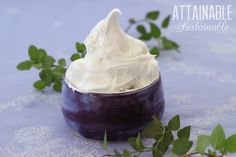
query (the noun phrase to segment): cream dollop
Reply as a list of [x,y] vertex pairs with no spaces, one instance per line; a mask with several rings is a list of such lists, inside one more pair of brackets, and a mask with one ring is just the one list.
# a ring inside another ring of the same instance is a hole
[[105,19],[100,21],[91,31],[87,37],[84,42],[86,46],[87,52],[84,58],[73,61],[70,65],[66,73],[65,79],[68,85],[75,90],[82,92],[109,93],[116,93],[125,92],[131,90],[136,90],[145,87],[153,82],[158,79],[159,75],[159,68],[158,63],[153,56],[149,53],[146,45],[141,41],[132,37],[124,32],[120,27],[118,19],[121,13],[119,9],[113,9],[107,16]]

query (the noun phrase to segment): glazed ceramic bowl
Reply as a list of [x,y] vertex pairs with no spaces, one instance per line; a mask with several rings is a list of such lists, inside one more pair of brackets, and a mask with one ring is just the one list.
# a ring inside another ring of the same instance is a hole
[[155,81],[151,84],[143,88],[138,90],[121,93],[103,94],[105,93],[81,93],[77,91],[73,91],[64,80],[63,86],[62,93],[63,100],[62,109],[65,120],[70,129],[75,133],[79,134],[87,138],[99,140],[103,140],[105,129],[107,133],[107,137],[109,141],[114,141],[125,140],[131,136],[135,136],[139,132],[143,130],[148,123],[152,120],[152,116],[155,115],[160,119],[162,117],[164,110],[164,95],[162,86],[161,77]]

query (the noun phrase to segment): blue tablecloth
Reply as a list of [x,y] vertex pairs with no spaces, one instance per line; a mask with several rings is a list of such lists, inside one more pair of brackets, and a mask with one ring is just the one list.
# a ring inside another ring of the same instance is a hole
[[[32,44],[45,49],[51,54],[57,58],[63,57],[68,58],[75,51],[74,44],[77,41],[82,41],[91,29],[99,20],[103,19],[110,10],[117,7],[121,9],[122,13],[120,20],[123,28],[127,26],[127,19],[130,17],[142,18],[147,11],[159,9],[161,12],[160,18],[162,19],[167,15],[172,13],[174,4],[185,4],[190,2],[179,0],[169,0],[165,1],[157,0],[125,0],[118,1],[92,0],[49,1],[45,0],[37,1],[0,1],[0,68],[0,83],[1,87],[0,94],[0,157],[84,157],[104,154],[102,147],[101,142],[89,140],[76,136],[70,132],[64,121],[60,108],[61,100],[60,94],[53,92],[49,89],[42,92],[37,91],[33,89],[32,84],[38,77],[38,72],[34,70],[23,72],[16,71],[16,66],[19,62],[28,58],[27,53],[28,46]],[[190,31],[177,32],[178,21],[171,21],[171,27],[163,31],[167,36],[176,41],[181,45],[181,54],[171,51],[163,51],[158,59],[160,65],[165,94],[166,106],[163,122],[167,122],[173,115],[180,114],[183,125],[192,125],[192,131],[191,138],[194,140],[199,133],[210,133],[214,126],[219,123],[225,128],[225,131],[228,136],[236,132],[236,41],[235,2],[221,1],[221,4],[229,4],[233,5],[232,20],[228,22],[230,28],[226,31],[217,31],[219,32],[206,31],[188,32]],[[127,147],[127,143],[111,143],[110,148],[122,148]],[[196,2],[191,1],[192,4],[217,4],[214,2],[201,0]],[[136,31],[131,31],[132,36],[137,36]]]

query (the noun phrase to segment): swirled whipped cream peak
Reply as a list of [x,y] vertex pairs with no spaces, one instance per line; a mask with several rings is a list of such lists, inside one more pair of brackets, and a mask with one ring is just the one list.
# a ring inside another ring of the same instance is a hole
[[132,37],[124,32],[121,28],[119,24],[119,17],[121,13],[119,9],[113,9],[107,16],[107,17],[99,22],[91,31],[87,37],[84,42],[86,46],[87,52],[84,58],[73,61],[70,65],[66,73],[65,79],[68,85],[74,90],[81,92],[104,93],[120,93],[139,89],[147,86],[159,78],[159,68],[158,63],[155,59],[153,55],[150,54],[148,49],[146,45],[141,41],[137,39]]

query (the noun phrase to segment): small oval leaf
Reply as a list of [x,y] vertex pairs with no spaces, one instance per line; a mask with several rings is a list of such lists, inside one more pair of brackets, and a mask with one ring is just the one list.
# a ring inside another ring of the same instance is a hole
[[150,23],[150,27],[152,36],[155,38],[159,38],[161,36],[161,32],[159,27],[153,23]]
[[35,87],[35,88],[41,90],[45,88],[46,86],[44,82],[45,81],[39,80],[37,81],[32,85]]
[[163,21],[162,24],[162,28],[167,28],[168,27],[171,15],[167,16]]
[[155,20],[159,17],[160,12],[158,11],[151,11],[146,14],[146,19]]

